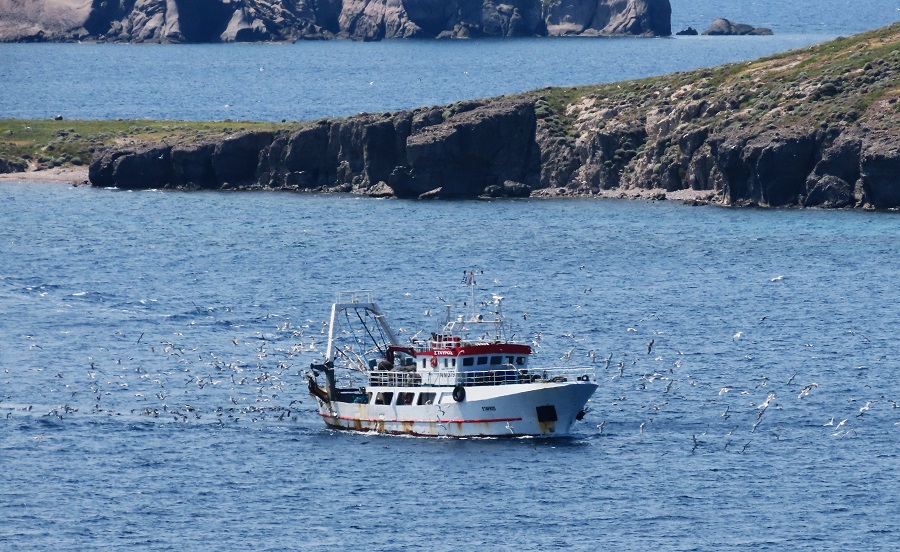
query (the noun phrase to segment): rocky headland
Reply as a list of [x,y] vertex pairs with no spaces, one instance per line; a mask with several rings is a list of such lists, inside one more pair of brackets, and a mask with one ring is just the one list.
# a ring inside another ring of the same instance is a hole
[[289,128],[244,131],[217,138],[128,144],[97,150],[89,168],[92,185],[125,188],[239,189],[261,188],[285,190],[348,192],[386,197],[437,198],[560,196],[683,197],[729,205],[849,207],[886,209],[900,206],[900,23],[879,30],[757,60],[636,81],[575,88],[552,88],[515,96],[458,103],[453,105],[312,122]]
[[390,38],[456,38],[522,36],[622,36],[667,36],[671,34],[671,7],[668,0],[73,0],[0,0],[0,42],[80,41],[183,43],[285,41],[340,38],[375,40]]

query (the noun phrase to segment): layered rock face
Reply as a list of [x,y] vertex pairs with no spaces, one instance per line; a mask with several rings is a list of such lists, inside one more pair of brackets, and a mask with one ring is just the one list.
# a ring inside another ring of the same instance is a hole
[[669,2],[637,2],[630,0],[595,1],[591,0],[556,0],[546,4],[546,21],[548,34],[556,36],[573,35],[620,35],[669,36],[671,32],[671,7]]
[[98,152],[89,170],[93,185],[126,188],[180,187],[221,189],[258,187],[304,191],[336,191],[400,197],[457,197],[547,195],[588,196],[611,190],[697,191],[725,205],[899,208],[900,198],[900,23],[883,30],[763,60],[645,80],[577,89],[557,89],[511,98],[460,103],[447,107],[322,121],[291,131],[249,133],[197,144],[157,144]]
[[0,41],[41,41],[96,40],[135,42],[291,41],[300,39],[345,38],[364,40],[391,38],[451,38],[553,35],[628,35],[669,36],[670,32],[670,0],[271,0],[0,0]]
[[532,99],[462,102],[448,108],[434,108],[379,115],[363,115],[343,120],[324,120],[293,131],[244,133],[215,141],[179,145],[156,144],[107,150],[96,156],[90,168],[90,181],[96,186],[127,188],[168,187],[218,189],[258,187],[287,190],[309,190],[351,192],[400,197],[476,197],[488,190],[495,195],[527,195],[538,183],[541,156],[535,140],[536,122]]
[[656,189],[671,192],[682,190],[709,191],[710,196],[728,205],[900,208],[900,56],[897,52],[900,23],[884,31],[861,35],[870,38],[838,41],[769,59],[619,85],[581,96],[556,111],[538,101],[538,108],[549,113],[537,121],[543,158],[541,188],[588,194],[601,190]]

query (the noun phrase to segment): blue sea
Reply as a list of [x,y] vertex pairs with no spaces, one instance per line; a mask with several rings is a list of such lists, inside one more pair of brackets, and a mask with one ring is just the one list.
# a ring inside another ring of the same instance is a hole
[[[599,200],[412,201],[272,192],[131,192],[35,182],[5,182],[0,191],[0,550],[447,550],[481,548],[505,550],[893,550],[900,539],[900,384],[896,376],[898,222],[895,213],[690,207],[674,202]],[[643,40],[540,40],[193,46],[0,45],[1,116],[222,118],[224,102],[235,119],[278,120],[412,107],[548,85],[615,80],[750,58],[875,26],[874,18],[897,19],[896,2],[817,2],[784,7],[771,2],[717,3],[686,18],[673,0],[673,26],[703,26],[732,3],[736,20],[776,28],[776,37]],[[593,365],[600,387],[571,437],[559,439],[422,439],[327,431],[306,392],[303,373],[325,350],[324,324],[336,290],[371,289],[402,338],[434,328],[443,303],[466,300],[462,271],[478,270],[480,291],[501,296],[517,337],[534,343],[539,363]],[[476,70],[470,81],[449,72]]]
[[[900,536],[900,466],[898,458],[900,384],[896,376],[898,224],[895,214],[805,210],[737,210],[656,202],[606,200],[423,202],[280,193],[127,192],[35,183],[0,187],[3,262],[0,268],[0,456],[0,541],[5,549],[303,550],[487,547],[505,549],[851,550],[891,549]],[[433,440],[335,433],[323,427],[301,374],[325,350],[324,324],[336,289],[371,289],[402,336],[433,329],[443,301],[464,301],[463,270],[478,269],[484,294],[500,293],[518,337],[536,342],[540,363],[559,366],[568,350],[574,365],[594,365],[601,386],[571,439]]]
[[801,0],[786,3],[763,0],[688,1],[671,0],[673,33],[690,26],[703,32],[717,16],[775,30],[774,37],[677,37],[661,39],[605,38],[531,38],[463,41],[391,40],[374,43],[340,41],[263,44],[195,45],[0,44],[0,118],[45,118],[60,115],[68,119],[141,119],[293,121],[429,106],[526,91],[549,86],[569,86],[620,81],[752,59],[887,25],[900,19],[899,0]]

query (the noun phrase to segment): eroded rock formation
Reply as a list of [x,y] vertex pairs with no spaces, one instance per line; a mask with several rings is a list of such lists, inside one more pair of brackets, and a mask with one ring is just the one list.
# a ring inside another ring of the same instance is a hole
[[715,36],[719,35],[773,35],[773,30],[763,27],[754,27],[750,25],[740,23],[736,23],[724,18],[717,18],[712,23],[710,27],[701,34],[706,35],[711,35]]
[[669,0],[255,0],[0,0],[0,41],[45,41],[96,40],[130,42],[187,42],[292,41],[300,39],[345,38],[364,40],[391,38],[451,38],[553,35],[630,35],[667,36],[671,33]]

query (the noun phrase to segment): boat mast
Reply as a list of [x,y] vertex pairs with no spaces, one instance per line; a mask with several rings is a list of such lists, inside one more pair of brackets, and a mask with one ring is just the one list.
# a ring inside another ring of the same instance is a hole
[[[342,314],[352,309],[362,320],[359,310],[361,309],[371,314],[376,321],[390,345],[398,345],[397,340],[388,323],[386,318],[377,305],[371,300],[371,290],[337,291],[335,301],[332,306],[329,323],[328,340],[325,355],[325,361],[321,364],[312,363],[310,367],[316,376],[319,371],[324,372],[326,385],[323,392],[315,382],[314,376],[309,376],[310,392],[328,402],[333,402],[338,396],[335,374],[335,366],[334,362],[336,353],[335,345],[338,317]],[[363,320],[363,326],[371,338],[376,340]]]
[[351,309],[358,314],[360,309],[370,312],[388,340],[388,345],[398,345],[397,339],[390,327],[386,317],[376,303],[372,301],[370,290],[355,290],[351,291],[336,292],[335,302],[332,307],[329,325],[328,341],[325,355],[326,361],[334,361],[335,352],[334,347],[334,342],[338,316]]
[[[474,270],[470,270],[464,273],[464,283],[469,287],[470,297],[468,303],[468,308],[465,313],[465,322],[475,324],[493,324],[495,329],[495,335],[491,336],[496,340],[502,341],[506,340],[504,322],[502,312],[502,303],[503,297],[496,294],[492,295],[492,302],[489,304],[493,307],[489,312],[490,319],[485,319],[478,311],[475,300],[476,274]],[[449,311],[450,307],[448,304],[448,323],[451,319]],[[481,303],[482,308],[489,303]]]

